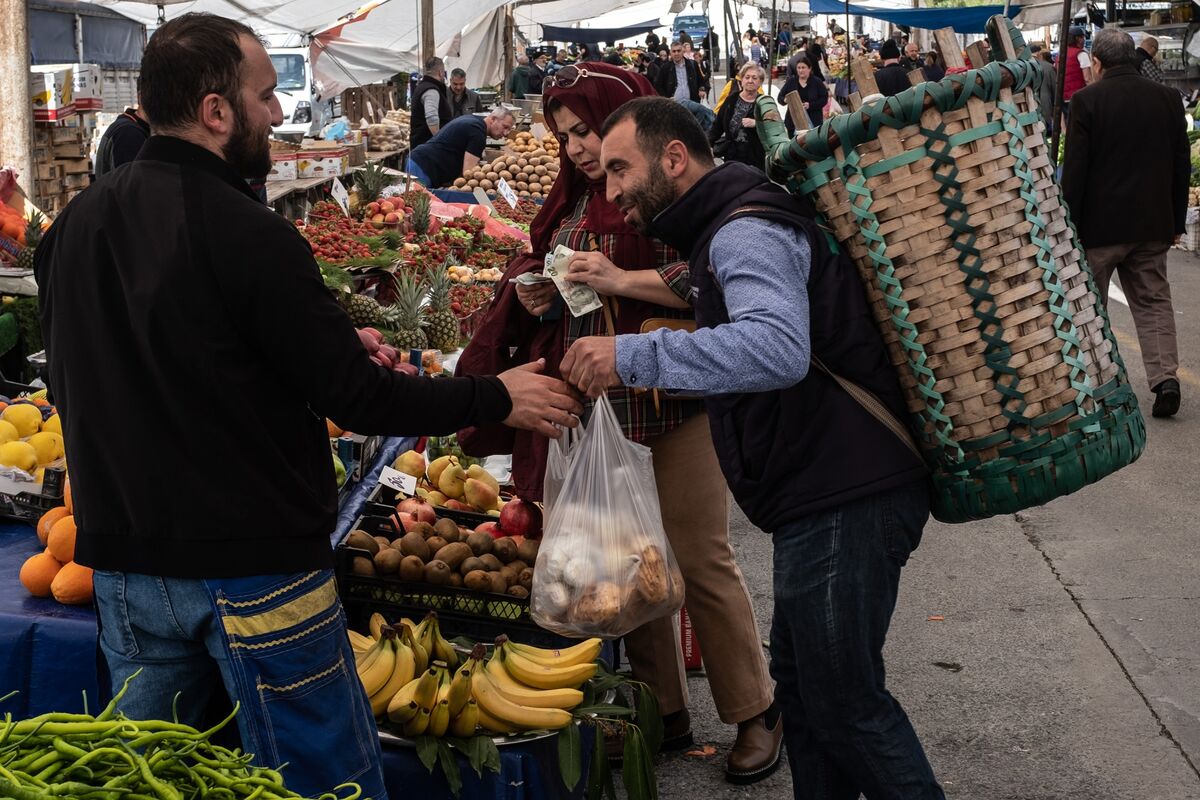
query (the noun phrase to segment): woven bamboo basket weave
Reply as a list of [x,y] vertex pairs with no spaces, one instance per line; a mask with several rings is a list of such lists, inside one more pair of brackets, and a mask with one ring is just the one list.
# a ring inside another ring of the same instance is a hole
[[787,136],[773,100],[759,100],[758,119],[772,177],[815,202],[822,225],[855,262],[907,400],[911,430],[932,472],[934,517],[950,522],[984,518],[1041,504],[1098,480],[1137,459],[1145,444],[1145,428],[1106,314],[1057,185],[1036,98],[1041,76],[1019,32],[999,15],[988,23],[991,62],[866,104],[792,140]]

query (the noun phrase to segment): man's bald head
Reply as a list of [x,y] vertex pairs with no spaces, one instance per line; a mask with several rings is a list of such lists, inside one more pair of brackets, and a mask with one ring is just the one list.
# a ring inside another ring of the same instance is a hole
[[1139,45],[1151,58],[1155,57],[1159,49],[1159,42],[1154,36],[1144,36]]

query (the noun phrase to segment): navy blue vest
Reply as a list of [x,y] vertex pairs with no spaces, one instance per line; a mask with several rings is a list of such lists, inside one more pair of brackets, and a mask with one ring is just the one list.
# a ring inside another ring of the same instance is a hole
[[[926,468],[907,447],[827,375],[812,366],[804,379],[792,387],[759,393],[718,395],[706,398],[717,456],[737,502],[754,524],[768,532],[804,517],[872,494],[925,480]],[[688,255],[697,325],[709,328],[730,322],[723,295],[710,264],[710,244],[719,229],[732,217],[753,217],[798,227],[806,233],[813,254],[808,287],[812,352],[832,371],[873,392],[901,420],[907,419],[900,387],[867,304],[866,295],[853,264],[845,256],[832,253],[809,204],[770,182],[760,170],[731,162],[712,171],[654,220],[654,235]],[[779,268],[789,268],[787,254],[779,253]]]

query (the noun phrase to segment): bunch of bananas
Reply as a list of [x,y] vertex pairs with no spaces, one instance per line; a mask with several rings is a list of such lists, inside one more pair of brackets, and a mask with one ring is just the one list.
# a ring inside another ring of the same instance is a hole
[[441,635],[433,612],[419,626],[403,619],[394,627],[372,617],[370,637],[349,632],[359,674],[374,714],[397,724],[406,736],[473,736],[478,726],[495,735],[532,730],[557,730],[571,723],[573,709],[584,700],[579,687],[594,675],[602,640],[591,639],[564,650],[549,650],[511,642],[499,636],[493,656],[485,662],[486,650],[482,644],[477,645],[466,662],[457,668],[457,654]]

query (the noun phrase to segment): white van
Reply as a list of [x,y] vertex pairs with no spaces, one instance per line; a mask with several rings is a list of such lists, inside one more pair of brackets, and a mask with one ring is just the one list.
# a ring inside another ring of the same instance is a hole
[[323,118],[329,115],[329,110],[324,108],[328,103],[321,104],[317,99],[307,46],[290,48],[267,48],[277,75],[276,94],[282,107],[284,123],[273,130],[275,135],[302,136],[318,130]]

